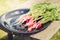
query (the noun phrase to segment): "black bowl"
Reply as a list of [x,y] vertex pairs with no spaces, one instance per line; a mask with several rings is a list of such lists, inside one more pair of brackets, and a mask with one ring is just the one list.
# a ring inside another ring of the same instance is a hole
[[[42,31],[48,27],[49,24],[52,22],[49,22],[42,25],[42,27],[39,30],[33,31],[32,32],[20,32],[15,29],[13,29],[10,24],[10,22],[11,20],[14,20],[14,21],[11,21],[14,22],[16,18],[17,19],[20,16],[27,13],[31,10],[26,8],[26,9],[16,9],[16,10],[11,11],[1,16],[1,23],[5,29],[5,28],[11,32],[12,32],[17,35],[25,34],[25,35],[31,35],[31,34],[34,34]],[[18,12],[18,14],[16,12]],[[11,19],[11,20],[10,19]]]

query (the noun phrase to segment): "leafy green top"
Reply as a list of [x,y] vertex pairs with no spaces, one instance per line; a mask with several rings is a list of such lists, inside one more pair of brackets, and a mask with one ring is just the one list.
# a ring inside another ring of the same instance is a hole
[[33,16],[35,21],[37,19],[38,19],[40,15],[43,19],[39,20],[44,23],[45,23],[49,21],[60,20],[60,6],[58,5],[57,5],[50,3],[40,3],[38,4],[37,4],[31,7],[30,9],[31,9],[29,14]]

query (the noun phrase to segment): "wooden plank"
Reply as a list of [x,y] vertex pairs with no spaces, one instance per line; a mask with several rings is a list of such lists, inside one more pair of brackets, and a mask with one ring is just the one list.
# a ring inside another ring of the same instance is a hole
[[31,37],[42,40],[49,40],[58,30],[59,28],[60,30],[60,21],[55,21],[51,23],[52,24],[47,27],[49,28],[47,28],[43,31],[33,35],[31,35]]

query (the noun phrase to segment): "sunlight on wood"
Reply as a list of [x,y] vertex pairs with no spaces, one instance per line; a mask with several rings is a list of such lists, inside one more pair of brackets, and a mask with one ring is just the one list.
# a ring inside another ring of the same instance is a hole
[[7,33],[1,30],[0,31],[0,38],[2,38],[7,35]]

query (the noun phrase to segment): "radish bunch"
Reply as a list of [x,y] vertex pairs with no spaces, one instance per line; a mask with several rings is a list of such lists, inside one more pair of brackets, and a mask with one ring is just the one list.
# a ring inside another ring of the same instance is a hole
[[[25,32],[31,32],[35,30],[39,30],[41,26],[42,27],[42,23],[40,21],[36,21],[39,20],[38,18],[37,20],[33,20],[33,16],[30,16],[29,14],[27,15],[26,14],[23,15],[19,18],[19,21],[16,23],[16,25],[14,26],[16,30],[18,28],[19,30],[25,31]],[[17,27],[16,26],[17,25]],[[17,24],[18,24],[18,25]],[[18,26],[19,25],[19,26]]]

